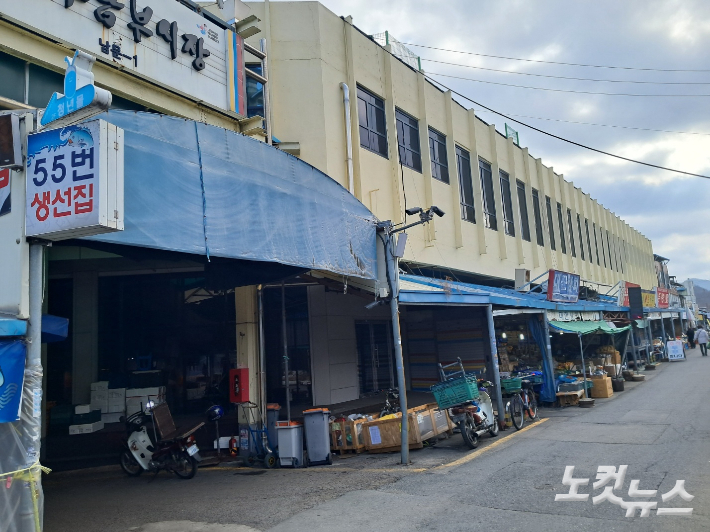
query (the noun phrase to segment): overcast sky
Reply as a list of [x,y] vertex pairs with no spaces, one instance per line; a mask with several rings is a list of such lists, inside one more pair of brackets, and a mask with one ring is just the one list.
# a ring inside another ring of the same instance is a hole
[[[476,53],[550,61],[656,69],[708,70],[704,72],[666,72],[577,67],[505,60],[409,47],[421,57],[424,71],[494,82],[577,91],[670,95],[662,97],[607,96],[524,89],[439,77],[439,81],[485,105],[505,113],[561,120],[663,130],[703,133],[692,135],[582,125],[517,117],[545,131],[619,155],[698,174],[710,175],[710,3],[706,0],[502,0],[494,1],[444,0],[320,0],[337,15],[353,15],[355,25],[370,35],[388,30],[398,41]],[[708,208],[710,180],[685,176],[617,160],[563,143],[521,126],[512,125],[520,132],[520,144],[618,215],[652,240],[655,252],[671,259],[669,271],[681,281],[689,277],[710,278],[710,212]],[[567,77],[681,83],[673,85],[579,81],[492,72],[424,61],[429,59],[502,70]],[[505,120],[470,104],[482,118],[504,131]],[[683,94],[708,95],[699,97],[671,96]]]

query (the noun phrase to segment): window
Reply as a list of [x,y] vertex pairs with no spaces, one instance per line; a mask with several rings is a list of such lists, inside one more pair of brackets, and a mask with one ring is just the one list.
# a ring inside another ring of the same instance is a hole
[[[264,100],[264,87],[262,83],[248,76],[245,76],[246,82],[247,110],[247,116],[249,117],[258,116],[265,117]],[[257,74],[262,75],[262,65],[259,63],[247,63],[246,67]]]
[[533,188],[532,191],[533,206],[535,225],[537,244],[544,247],[544,238],[541,215],[541,209],[540,205],[539,194],[537,190]]
[[475,213],[470,156],[469,152],[456,145],[456,154],[458,173],[458,178],[460,190],[461,212],[462,219],[475,223]]
[[446,137],[429,127],[428,136],[429,134],[429,145],[433,178],[437,179],[445,183],[449,183],[448,163],[446,143]]
[[585,260],[584,246],[584,242],[581,223],[581,218],[579,214],[577,214],[577,219],[578,233],[580,249],[580,256],[582,260]]
[[528,214],[526,198],[526,191],[525,184],[517,179],[516,185],[517,189],[518,201],[519,205],[521,234],[523,240],[530,242],[531,240]]
[[509,175],[505,172],[499,170],[504,220],[504,226],[505,234],[512,236],[515,236],[514,220],[513,213],[512,200]]
[[[0,96],[14,100],[21,103],[25,103],[25,61],[15,57],[0,52]],[[49,100],[43,104],[46,105]]]
[[418,172],[422,172],[421,154],[419,134],[418,121],[414,118],[397,109],[395,113],[396,121],[399,159],[401,164]]
[[[601,265],[600,261],[599,250],[598,240],[597,235],[596,225],[593,221],[593,232],[595,241],[595,245],[596,255],[597,265]],[[603,255],[603,251],[602,249],[602,253]]]
[[481,183],[481,187],[483,192],[483,206],[485,226],[493,230],[497,230],[497,224],[495,202],[492,180],[492,173],[490,164],[482,160],[479,160],[479,167]]
[[623,263],[627,253],[625,241],[621,240],[621,246],[620,255],[621,253],[620,260],[621,272],[624,273],[624,267]]
[[612,248],[610,241],[610,235],[608,230],[606,230],[607,246],[609,257],[609,265],[610,269],[614,269],[615,268],[618,272],[618,264],[616,264],[616,260],[615,253],[613,258],[612,260],[612,256],[611,248]]
[[557,211],[558,225],[560,237],[560,241],[561,249],[562,253],[567,254],[566,245],[565,231],[564,229],[563,216],[562,205],[557,201]]
[[590,263],[593,263],[593,257],[591,243],[588,221],[585,217],[586,240],[587,238],[587,247],[589,254],[589,259]]
[[552,210],[551,205],[551,200],[549,196],[546,196],[546,209],[548,228],[550,242],[550,246],[552,250],[556,250],[556,245],[554,233],[553,218]]
[[571,209],[567,208],[567,223],[570,242],[570,248],[572,257],[576,257],[576,252],[574,236]]
[[387,149],[386,126],[384,106],[384,101],[366,90],[358,86],[357,90],[360,143],[362,147],[379,154],[386,158],[388,157]]
[[604,248],[604,231],[602,227],[600,225],[599,230],[599,241],[601,245],[602,257],[602,261],[605,268],[607,268],[607,262],[606,251]]

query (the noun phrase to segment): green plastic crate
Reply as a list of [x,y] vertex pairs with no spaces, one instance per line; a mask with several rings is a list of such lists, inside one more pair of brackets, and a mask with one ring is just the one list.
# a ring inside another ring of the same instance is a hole
[[524,379],[518,378],[510,378],[506,379],[501,379],[501,387],[503,393],[512,393],[519,392],[522,387],[522,380]]
[[435,397],[439,408],[444,409],[479,398],[479,393],[476,376],[472,375],[468,375],[453,380],[442,382],[432,386],[431,390]]

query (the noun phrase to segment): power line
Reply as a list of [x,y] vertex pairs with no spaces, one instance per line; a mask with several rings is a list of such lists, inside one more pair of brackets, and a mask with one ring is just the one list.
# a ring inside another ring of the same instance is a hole
[[462,80],[480,83],[519,88],[556,92],[583,94],[614,96],[637,97],[708,97],[710,94],[645,94],[623,93],[614,93],[587,91],[581,91],[529,86],[520,85],[489,81],[431,72],[424,75],[433,75]]
[[703,178],[710,179],[710,176],[683,171],[632,159],[618,155],[595,148],[570,140],[548,132],[514,118],[509,115],[496,111],[446,86],[425,74],[426,78],[464,99],[488,111],[498,115],[506,119],[543,134],[556,139],[591,151],[622,160],[658,169],[674,172],[680,174]]
[[412,46],[429,49],[461,54],[518,61],[538,63],[571,66],[595,68],[617,69],[628,70],[666,72],[710,72],[708,69],[668,69],[648,68],[621,66],[600,65],[573,63],[549,61],[529,59],[501,56],[477,53],[455,50],[441,48],[411,43],[400,43],[406,46]]
[[646,84],[657,85],[710,85],[710,82],[666,82],[652,81],[630,80],[619,80],[601,79],[574,77],[559,76],[513,71],[496,69],[471,65],[442,61],[424,58],[419,58],[423,61],[447,65],[463,67],[492,72],[519,75],[567,80],[613,83]]
[[635,130],[653,132],[659,132],[677,134],[695,135],[706,136],[710,136],[710,133],[664,130],[627,126],[606,124],[590,123],[550,118],[532,116],[508,113],[511,116],[515,116],[525,118],[558,122],[581,125],[582,125],[617,128]]

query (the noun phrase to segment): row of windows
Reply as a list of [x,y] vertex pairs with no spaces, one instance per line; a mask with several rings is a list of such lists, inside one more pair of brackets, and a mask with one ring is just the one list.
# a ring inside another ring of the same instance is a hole
[[[358,111],[360,123],[360,143],[362,147],[388,158],[384,104],[382,99],[358,86]],[[419,172],[423,171],[418,120],[396,108],[395,112],[398,150],[400,164]],[[476,224],[470,152],[457,145],[455,151],[461,202],[461,218]],[[616,237],[592,223],[592,232],[594,239],[597,264],[623,272],[623,257],[625,253],[625,243],[619,240],[612,253],[612,238],[616,243]],[[485,227],[498,231],[498,224],[491,164],[479,158],[478,165],[482,194],[483,220]],[[445,136],[430,127],[428,131],[432,177],[445,183],[449,184],[449,172]],[[562,205],[556,202],[556,213],[560,249],[565,255],[569,251],[574,258],[577,251],[571,208],[566,211],[567,231],[565,231],[565,216]],[[505,235],[516,236],[510,178],[506,172],[498,170],[503,211],[503,220]],[[531,241],[525,183],[517,180],[516,184],[522,240]],[[544,246],[544,233],[539,192],[533,188],[532,195],[536,240],[538,245]],[[554,227],[553,205],[550,197],[545,195],[545,211],[551,250],[557,249]],[[577,213],[577,228],[580,258],[586,260],[581,218]],[[588,220],[584,218],[587,246],[587,258],[593,263],[591,240]],[[606,250],[603,242],[606,235]]]

